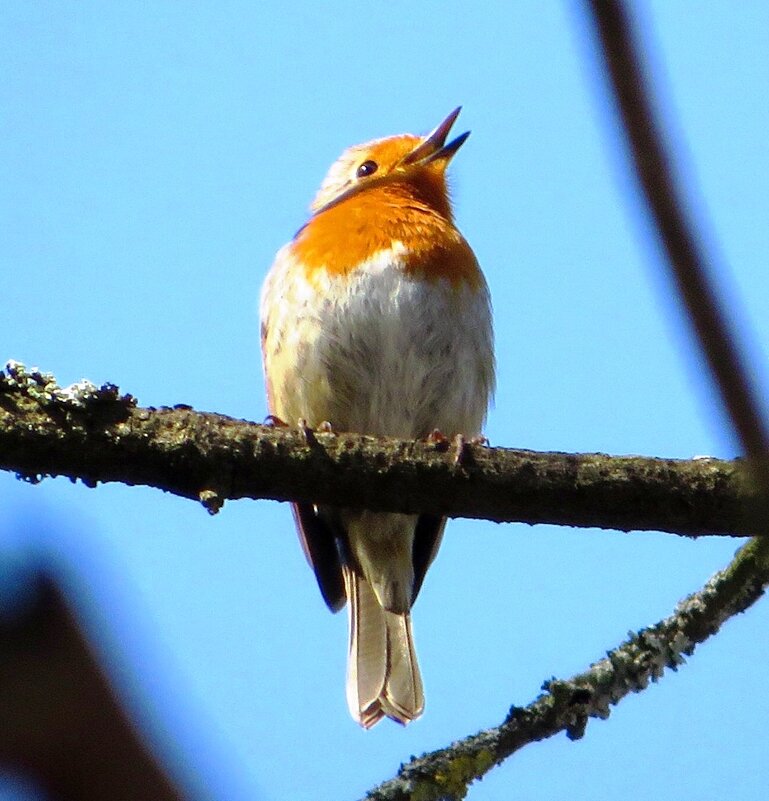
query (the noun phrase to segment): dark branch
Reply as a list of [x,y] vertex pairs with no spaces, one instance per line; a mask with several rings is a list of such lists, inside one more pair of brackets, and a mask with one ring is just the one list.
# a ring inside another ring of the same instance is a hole
[[717,297],[707,257],[686,213],[683,194],[677,185],[671,159],[664,145],[661,125],[654,112],[641,57],[635,45],[628,13],[621,0],[588,0],[591,10],[639,181],[666,253],[669,267],[722,399],[747,455],[757,458],[766,482],[765,458],[769,451],[769,437],[746,365]]
[[138,409],[130,396],[120,397],[115,387],[84,386],[60,390],[50,376],[27,372],[18,364],[0,374],[0,467],[33,480],[45,475],[64,475],[93,486],[102,481],[151,486],[202,502],[214,512],[225,499],[254,498],[309,501],[403,512],[433,512],[451,516],[630,530],[659,530],[694,536],[713,534],[744,536],[748,533],[744,508],[749,500],[738,463],[709,459],[683,461],[638,457],[613,457],[600,454],[543,453],[468,445],[458,454],[456,444],[386,440],[351,434],[315,433],[259,425],[184,408]]
[[716,633],[727,619],[745,610],[761,597],[769,581],[769,538],[754,538],[740,550],[731,564],[711,579],[702,590],[683,600],[670,617],[637,633],[584,672],[566,680],[550,680],[542,687],[546,692],[524,708],[513,707],[502,725],[479,733],[440,750],[415,758],[401,767],[397,777],[366,794],[367,801],[435,801],[464,798],[469,784],[486,774],[493,767],[523,747],[562,732],[572,739],[581,737],[590,718],[608,719],[611,707],[631,692],[639,692],[662,677],[666,668],[676,670],[701,642]]
[[175,788],[142,742],[125,712],[121,709],[108,681],[95,661],[78,625],[58,590],[48,578],[39,578],[35,587],[30,589],[31,603],[15,616],[3,608],[0,617],[0,765],[24,772],[41,784],[49,797],[58,801],[128,801],[142,798],[157,801],[181,801],[182,793]]

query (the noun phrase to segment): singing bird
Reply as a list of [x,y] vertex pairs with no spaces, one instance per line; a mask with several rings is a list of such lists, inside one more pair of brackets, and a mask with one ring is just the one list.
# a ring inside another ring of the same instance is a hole
[[[469,135],[469,131],[446,143],[459,107],[426,136],[402,134],[348,148],[330,169],[311,206],[312,217],[278,253],[263,286],[260,305],[263,359],[270,413],[290,425],[302,420],[312,427],[329,424],[336,430],[407,439],[424,438],[437,430],[447,437],[479,436],[494,387],[493,339],[489,291],[473,251],[455,226],[446,177],[447,166]],[[438,515],[362,511],[351,497],[349,508],[298,503],[292,506],[301,543],[327,606],[336,612],[349,601],[349,644],[347,698],[352,717],[367,729],[386,716],[404,725],[422,714],[424,704],[423,687],[414,647],[410,611],[439,547],[446,521]]]

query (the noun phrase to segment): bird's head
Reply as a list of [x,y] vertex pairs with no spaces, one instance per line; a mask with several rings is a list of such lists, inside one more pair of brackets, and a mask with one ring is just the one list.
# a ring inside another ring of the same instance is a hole
[[453,111],[432,131],[424,136],[405,134],[379,139],[348,148],[330,168],[311,206],[313,212],[318,213],[356,194],[388,185],[406,185],[417,191],[421,198],[447,217],[451,217],[445,173],[448,164],[469,135],[467,131],[446,144],[449,132],[460,112],[460,106]]

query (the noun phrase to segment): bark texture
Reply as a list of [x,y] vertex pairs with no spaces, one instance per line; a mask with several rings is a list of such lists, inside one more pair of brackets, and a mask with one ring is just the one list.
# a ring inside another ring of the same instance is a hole
[[59,474],[95,487],[100,481],[150,486],[202,502],[211,513],[217,511],[225,500],[242,498],[309,501],[388,511],[423,512],[510,522],[542,523],[624,530],[655,530],[691,536],[714,535],[748,536],[752,496],[740,462],[709,459],[676,460],[647,457],[535,452],[448,441],[394,441],[359,435],[255,424],[216,414],[197,412],[186,406],[140,409],[131,395],[122,395],[114,385],[95,386],[84,382],[62,390],[51,376],[12,363],[0,377],[0,467],[31,481]]

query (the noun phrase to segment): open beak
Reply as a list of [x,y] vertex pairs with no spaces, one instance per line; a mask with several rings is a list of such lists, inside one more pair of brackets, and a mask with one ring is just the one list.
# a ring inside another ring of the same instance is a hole
[[407,165],[416,164],[427,164],[437,161],[443,161],[447,164],[470,135],[469,131],[460,135],[447,144],[445,143],[449,133],[461,110],[461,106],[454,110],[431,132],[427,135],[415,149],[405,156],[402,163]]

